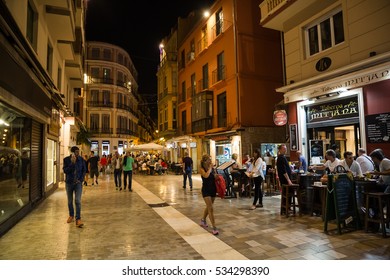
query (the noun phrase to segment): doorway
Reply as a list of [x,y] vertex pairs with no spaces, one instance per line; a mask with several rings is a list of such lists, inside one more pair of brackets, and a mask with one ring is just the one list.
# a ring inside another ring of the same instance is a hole
[[[339,149],[340,159],[342,159],[345,151],[350,151],[356,155],[357,151],[361,146],[360,131],[359,124],[352,124],[348,125],[339,126],[317,127],[308,128],[307,133],[309,142],[314,144],[319,141],[323,144],[322,155],[315,155],[321,157],[321,159],[325,160],[325,154],[326,150],[334,148],[335,144]],[[311,147],[309,147],[308,155],[311,155]]]

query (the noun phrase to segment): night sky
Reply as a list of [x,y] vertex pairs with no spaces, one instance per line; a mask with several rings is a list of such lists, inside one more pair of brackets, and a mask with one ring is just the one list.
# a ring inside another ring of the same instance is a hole
[[177,24],[178,17],[186,17],[191,11],[201,9],[208,9],[214,2],[214,0],[168,0],[163,2],[147,0],[88,0],[87,16],[86,23],[86,39],[92,41],[100,41],[109,43],[120,46],[128,52],[138,72],[139,93],[147,98],[149,102],[153,118],[157,119],[157,81],[156,74],[159,61],[159,44],[163,38],[170,34],[170,29]]

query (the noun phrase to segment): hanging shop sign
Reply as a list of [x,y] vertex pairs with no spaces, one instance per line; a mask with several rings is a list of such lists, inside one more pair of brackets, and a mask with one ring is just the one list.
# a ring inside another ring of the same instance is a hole
[[307,108],[307,123],[313,123],[325,121],[330,120],[346,118],[359,117],[358,102],[356,95],[355,97],[343,99],[338,99],[332,102],[315,105],[309,106]]
[[280,126],[286,125],[287,121],[287,114],[285,110],[275,110],[273,114],[273,118],[275,125]]

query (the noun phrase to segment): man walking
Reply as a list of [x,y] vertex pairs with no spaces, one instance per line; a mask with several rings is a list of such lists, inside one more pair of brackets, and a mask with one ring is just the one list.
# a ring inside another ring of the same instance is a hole
[[71,148],[71,155],[64,158],[63,165],[63,170],[66,175],[66,188],[68,204],[69,216],[67,220],[67,224],[73,222],[75,217],[74,212],[73,198],[73,194],[75,194],[76,220],[76,227],[82,227],[83,223],[81,220],[81,206],[82,184],[85,176],[86,170],[85,164],[83,158],[79,154],[79,149],[76,145]]
[[[123,160],[123,164],[124,182],[124,190],[126,190],[127,184],[127,178],[128,180],[128,188],[131,193],[132,191],[132,173],[134,161],[134,159],[131,155],[129,151],[128,152],[127,150],[126,155]],[[120,189],[121,191],[121,188]]]
[[121,177],[123,165],[123,160],[121,156],[119,154],[117,150],[112,158],[111,164],[112,162],[112,167],[114,170],[114,183],[115,181],[116,190],[122,190]]
[[193,184],[192,183],[192,174],[193,162],[191,156],[190,158],[188,152],[186,152],[184,153],[183,164],[183,189],[186,189],[186,185],[187,177],[188,177],[190,189],[192,191]]
[[[92,179],[92,187],[94,184],[94,178],[97,185],[98,183],[99,170],[98,168],[99,160],[98,156],[95,156],[93,151],[90,152],[90,157],[88,160],[88,167],[90,175],[90,176]],[[96,176],[96,180],[95,178]]]

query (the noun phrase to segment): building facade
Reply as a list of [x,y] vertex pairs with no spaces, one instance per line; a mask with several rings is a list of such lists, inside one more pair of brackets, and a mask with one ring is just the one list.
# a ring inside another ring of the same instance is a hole
[[120,47],[108,43],[88,41],[87,44],[87,58],[85,64],[85,69],[86,73],[85,80],[85,123],[90,136],[91,144],[90,150],[95,152],[96,155],[102,156],[103,154],[108,155],[116,151],[121,154],[129,147],[140,142],[148,142],[154,134],[154,125],[150,121],[150,112],[145,104],[145,100],[138,94],[138,73],[128,53]]
[[178,67],[177,126],[177,136],[171,149],[181,158],[184,150],[188,150],[195,162],[200,162],[200,156],[205,153],[209,153],[218,165],[230,160],[232,154],[237,152],[240,161],[242,153],[251,153],[265,143],[285,142],[285,130],[281,127],[276,127],[273,121],[273,112],[276,106],[282,99],[282,95],[275,92],[275,88],[283,86],[283,77],[281,61],[281,53],[280,32],[259,27],[260,16],[258,12],[258,1],[218,0],[210,7],[208,17],[194,12],[184,19],[179,18],[178,29],[177,63]]
[[7,231],[56,189],[62,173],[61,160],[64,154],[68,154],[68,148],[76,143],[78,125],[73,114],[74,106],[74,98],[82,92],[82,65],[84,50],[84,31],[85,1],[79,0],[40,1],[34,0],[8,1],[0,1],[0,128],[2,137],[0,145],[0,236]]
[[335,145],[339,146],[342,155],[344,151],[351,151],[356,154],[358,148],[365,148],[368,153],[376,148],[382,148],[386,155],[390,155],[390,96],[389,92],[390,82],[390,20],[387,15],[390,11],[390,2],[384,0],[371,1],[365,0],[357,1],[345,0],[335,1],[298,0],[294,1],[263,1],[260,6],[262,26],[283,32],[283,36],[286,71],[286,82],[283,87],[279,87],[277,91],[284,94],[284,101],[288,106],[288,118],[291,144],[300,149],[312,163],[324,159],[325,150]]

